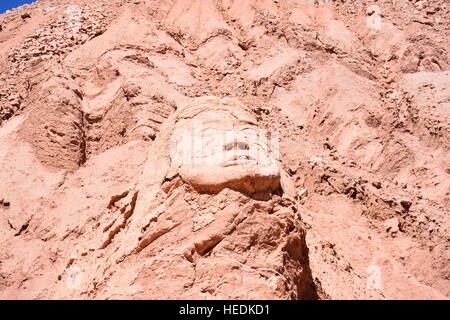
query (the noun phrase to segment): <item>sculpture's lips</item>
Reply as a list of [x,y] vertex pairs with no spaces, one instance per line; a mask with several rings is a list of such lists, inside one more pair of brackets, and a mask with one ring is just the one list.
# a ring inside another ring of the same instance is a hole
[[257,162],[257,161],[249,156],[245,155],[240,155],[242,156],[236,156],[222,163],[223,168],[224,167],[241,165],[256,164]]

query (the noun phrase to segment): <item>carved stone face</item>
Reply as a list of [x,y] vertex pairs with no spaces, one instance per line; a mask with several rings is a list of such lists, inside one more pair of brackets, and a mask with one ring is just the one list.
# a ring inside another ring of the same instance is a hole
[[277,150],[276,137],[269,137],[265,130],[259,130],[256,121],[250,111],[239,103],[229,99],[207,98],[202,98],[193,106],[182,111],[177,120],[171,139],[171,167],[176,169],[183,179],[192,185],[198,190],[206,192],[218,192],[224,188],[229,188],[249,193],[275,190],[279,187],[280,177]]

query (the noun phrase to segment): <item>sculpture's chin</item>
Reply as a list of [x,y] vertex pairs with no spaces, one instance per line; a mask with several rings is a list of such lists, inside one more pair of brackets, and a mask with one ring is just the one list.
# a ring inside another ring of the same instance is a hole
[[224,187],[251,194],[262,192],[272,192],[278,190],[280,186],[280,174],[278,166],[274,165],[270,166],[265,166],[250,164],[245,165],[240,165],[223,167],[221,166],[209,166],[205,165],[189,166],[182,166],[179,171],[182,179],[192,185],[196,190],[201,192],[216,193],[220,192]]

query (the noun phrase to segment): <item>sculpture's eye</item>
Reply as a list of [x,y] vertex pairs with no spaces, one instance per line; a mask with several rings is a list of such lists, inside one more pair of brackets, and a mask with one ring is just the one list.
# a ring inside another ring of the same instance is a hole
[[237,145],[238,149],[243,150],[249,150],[249,145],[246,143],[242,142],[238,142]]
[[229,143],[225,145],[224,146],[224,150],[229,151],[231,151],[233,148],[233,143]]

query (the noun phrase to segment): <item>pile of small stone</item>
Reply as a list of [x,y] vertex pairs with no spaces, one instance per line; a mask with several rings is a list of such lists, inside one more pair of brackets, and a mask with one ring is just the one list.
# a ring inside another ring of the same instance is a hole
[[0,101],[5,99],[6,103],[0,108],[0,124],[2,123],[1,122],[9,119],[10,118],[19,110],[21,101],[21,97],[16,94],[8,94],[4,92],[0,91]]
[[76,6],[75,9],[68,7],[64,14],[59,16],[55,19],[49,21],[46,25],[39,29],[35,30],[34,34],[28,36],[22,46],[14,49],[8,54],[8,59],[11,64],[13,69],[22,72],[42,61],[62,58],[79,46],[91,39],[102,34],[106,31],[108,22],[112,19],[113,12],[109,10],[99,9],[92,9],[88,6],[81,8]]
[[6,199],[0,199],[0,206],[8,207],[10,206],[10,202],[5,200]]
[[22,101],[25,99],[16,93],[20,91],[15,80],[17,78],[32,70],[43,61],[60,61],[68,54],[91,39],[102,34],[106,31],[109,22],[114,18],[114,14],[112,10],[106,10],[101,8],[93,9],[89,6],[82,7],[76,6],[68,6],[62,15],[60,15],[41,26],[31,35],[26,37],[24,43],[20,46],[11,50],[8,55],[8,65],[0,74],[0,125],[5,121],[12,117],[17,111],[23,108]]
[[21,107],[23,97],[18,94],[17,93],[18,86],[13,80],[12,78],[0,73],[0,126],[4,120],[5,121],[12,117]]

